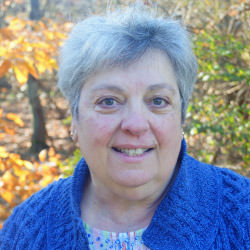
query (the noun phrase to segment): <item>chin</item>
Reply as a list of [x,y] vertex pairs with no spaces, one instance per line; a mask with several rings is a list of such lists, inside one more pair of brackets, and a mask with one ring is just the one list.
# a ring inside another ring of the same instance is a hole
[[127,188],[138,188],[150,185],[150,183],[154,181],[155,176],[156,175],[147,173],[148,174],[142,173],[137,173],[142,171],[133,171],[133,173],[127,173],[123,175],[122,176],[120,172],[118,176],[113,175],[112,178],[115,183],[122,187]]

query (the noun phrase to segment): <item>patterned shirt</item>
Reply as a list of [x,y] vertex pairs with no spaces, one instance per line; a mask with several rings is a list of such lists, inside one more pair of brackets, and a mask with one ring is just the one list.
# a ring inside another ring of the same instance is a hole
[[145,228],[137,230],[138,231],[132,232],[119,233],[115,232],[110,232],[90,227],[88,224],[84,223],[84,227],[86,231],[88,239],[89,245],[90,250],[101,250],[99,249],[108,250],[151,250],[148,248],[143,244],[142,235],[145,230]]

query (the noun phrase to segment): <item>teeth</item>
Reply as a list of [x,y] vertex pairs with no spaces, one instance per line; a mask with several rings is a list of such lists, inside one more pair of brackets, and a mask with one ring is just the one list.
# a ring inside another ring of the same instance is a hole
[[147,149],[139,148],[135,149],[119,149],[119,151],[126,154],[130,156],[138,156],[143,154]]

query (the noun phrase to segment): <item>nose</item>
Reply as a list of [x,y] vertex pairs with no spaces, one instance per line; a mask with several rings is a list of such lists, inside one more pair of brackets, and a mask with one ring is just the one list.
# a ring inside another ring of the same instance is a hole
[[128,109],[124,118],[122,121],[121,126],[122,131],[131,135],[138,136],[145,134],[149,129],[150,127],[149,122],[146,116],[145,111],[143,112],[142,108],[138,107],[140,106],[138,104],[136,107],[129,109]]

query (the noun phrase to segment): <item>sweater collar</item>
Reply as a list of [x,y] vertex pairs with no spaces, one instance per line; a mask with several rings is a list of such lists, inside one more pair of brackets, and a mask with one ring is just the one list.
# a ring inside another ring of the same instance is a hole
[[[218,220],[217,220],[219,208],[218,185],[218,178],[216,178],[216,172],[206,164],[202,164],[186,154],[186,141],[183,139],[180,153],[178,159],[180,166],[178,174],[169,188],[167,193],[155,212],[150,224],[143,235],[144,243],[152,250],[162,249],[165,247],[176,250],[181,249],[209,249],[213,241],[216,234]],[[72,186],[72,191],[71,195],[73,208],[80,223],[81,213],[80,207],[83,188],[89,176],[89,169],[83,157],[77,165],[73,175]]]
[[171,250],[194,249],[203,249],[201,250],[209,249],[214,240],[218,226],[219,199],[218,184],[218,178],[216,178],[216,171],[208,165],[199,162],[186,154],[186,144],[184,139],[183,139],[181,151],[179,157],[181,164],[178,174],[173,184],[155,212],[155,213],[149,226],[143,236],[144,243],[151,249],[155,250],[160,249],[164,246]]

